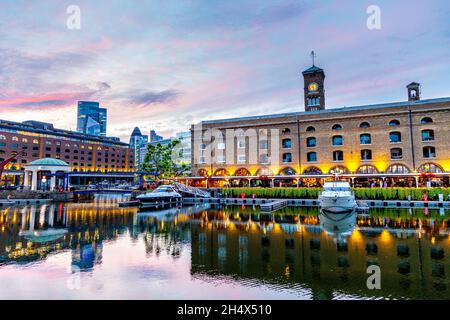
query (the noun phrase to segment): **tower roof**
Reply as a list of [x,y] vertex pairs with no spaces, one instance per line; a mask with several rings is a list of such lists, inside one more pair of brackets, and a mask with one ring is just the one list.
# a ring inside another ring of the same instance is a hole
[[135,136],[142,136],[142,134],[139,128],[137,127],[135,127],[131,135],[132,137]]
[[320,68],[314,65],[301,73],[305,74],[309,74],[319,72],[323,72],[323,69]]

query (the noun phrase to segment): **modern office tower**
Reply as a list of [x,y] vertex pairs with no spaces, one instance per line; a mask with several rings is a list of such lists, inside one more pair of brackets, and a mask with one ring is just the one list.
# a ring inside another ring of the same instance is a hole
[[150,133],[150,141],[148,142],[155,142],[163,140],[163,137],[156,134],[155,130],[151,130]]
[[185,164],[191,164],[191,133],[192,132],[188,131],[186,132],[182,132],[176,133],[176,139],[180,141],[180,147],[179,158],[176,159],[176,162],[180,164],[182,163]]
[[135,168],[140,170],[143,162],[143,157],[141,157],[140,152],[141,148],[145,150],[147,146],[149,141],[147,140],[149,139],[148,135],[143,135],[138,127],[136,127],[133,131],[130,138],[130,148],[135,151],[134,152],[136,161],[135,162]]
[[107,108],[100,108],[99,102],[83,101],[78,101],[77,127],[77,131],[83,133],[87,134],[94,135],[106,136],[107,120]]

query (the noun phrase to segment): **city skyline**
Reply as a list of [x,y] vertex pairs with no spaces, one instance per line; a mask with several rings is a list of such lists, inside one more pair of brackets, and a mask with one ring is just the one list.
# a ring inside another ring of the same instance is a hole
[[[368,3],[353,1],[342,3],[318,3],[310,1],[282,1],[272,2],[246,1],[240,4],[197,1],[183,4],[178,1],[141,1],[139,5],[126,4],[122,1],[76,2],[81,11],[81,30],[69,30],[66,26],[68,3],[12,1],[2,4],[1,21],[0,69],[3,76],[0,82],[0,118],[14,121],[33,120],[52,122],[56,127],[76,130],[77,101],[82,100],[98,101],[108,108],[108,136],[117,136],[127,142],[133,129],[137,125],[144,133],[153,129],[164,136],[174,136],[176,132],[187,130],[191,124],[203,120],[300,111],[304,110],[302,72],[312,64],[309,54],[314,49],[317,55],[316,64],[326,70],[327,108],[408,100],[404,88],[412,81],[422,83],[422,99],[449,97],[450,60],[450,8],[446,2],[436,0],[413,6],[385,1],[376,2],[381,10],[381,30],[369,30],[366,25]],[[414,23],[404,23],[406,17]]]

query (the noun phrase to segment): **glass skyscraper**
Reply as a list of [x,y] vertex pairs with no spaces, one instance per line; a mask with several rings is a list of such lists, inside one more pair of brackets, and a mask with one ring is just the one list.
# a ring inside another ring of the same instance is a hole
[[77,127],[77,131],[87,134],[95,135],[106,136],[107,118],[107,108],[100,108],[99,102],[83,101],[79,101],[78,104]]

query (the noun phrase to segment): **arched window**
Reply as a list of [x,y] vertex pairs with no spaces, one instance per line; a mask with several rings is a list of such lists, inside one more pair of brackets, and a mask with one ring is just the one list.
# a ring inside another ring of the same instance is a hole
[[332,126],[332,130],[337,131],[338,131],[342,130],[342,126],[340,124],[336,124]]
[[406,166],[399,164],[395,164],[397,165],[393,165],[389,166],[386,172],[389,173],[395,174],[400,173],[409,173],[410,171]]
[[425,117],[421,119],[421,124],[423,125],[433,123],[433,120],[429,117]]
[[291,163],[292,161],[292,154],[290,153],[284,153],[282,157],[283,161],[283,163]]
[[333,136],[332,139],[332,145],[335,146],[342,146],[343,144],[343,136],[339,135],[335,136]]
[[284,128],[282,131],[283,134],[290,134],[291,132],[292,131],[288,128]]
[[400,125],[400,121],[399,121],[395,119],[393,120],[392,120],[389,122],[389,126],[398,126]]
[[426,130],[422,130],[421,134],[422,140],[422,141],[426,142],[427,141],[433,141],[434,139],[434,130],[428,129]]
[[0,135],[0,140],[6,140],[6,136],[2,135]]
[[315,167],[310,167],[304,170],[303,174],[308,175],[318,175],[322,174],[322,172],[319,168]]
[[393,150],[392,148],[390,152],[391,156],[391,159],[394,160],[398,160],[402,159],[402,149],[400,148],[393,148]]
[[274,175],[272,170],[271,170],[267,168],[262,168],[260,169],[256,172],[257,177],[258,176],[272,176]]
[[363,149],[365,150],[361,150],[361,160],[368,161],[368,160],[372,160],[372,151],[367,149]]
[[374,166],[368,165],[362,165],[357,171],[357,173],[362,174],[374,174],[378,173],[378,171]]
[[331,168],[329,172],[330,174],[339,173],[347,173],[349,172],[347,168],[343,166],[334,166],[336,167]]
[[306,130],[306,132],[315,132],[316,131],[314,127],[313,126],[309,126]]
[[442,173],[443,171],[443,169],[437,165],[432,163],[426,163],[419,167],[418,172],[421,173]]
[[397,143],[401,142],[401,133],[399,132],[391,132],[389,135],[389,139],[390,143]]
[[234,176],[249,176],[251,175],[249,171],[245,168],[240,168],[235,171]]
[[290,167],[287,167],[283,169],[279,172],[279,175],[285,176],[289,176],[297,174],[296,173],[294,169]]
[[14,136],[12,137],[12,141],[18,141],[19,140],[18,137]]
[[314,137],[309,137],[308,139],[307,137],[306,143],[307,147],[316,147],[317,143],[316,138]]
[[34,139],[33,142],[33,144],[39,144],[39,141],[36,139]]
[[371,125],[367,122],[364,122],[360,123],[359,127],[362,128],[369,128],[370,126]]
[[365,134],[361,134],[360,137],[360,144],[365,145],[371,144],[371,135],[366,133]]
[[229,174],[227,170],[222,168],[221,169],[217,169],[214,174],[214,176],[229,176]]
[[310,162],[316,162],[317,160],[317,153],[315,152],[308,152],[307,155],[307,161]]
[[333,151],[333,161],[342,161],[344,160],[344,156],[343,151],[337,150],[338,151]]
[[428,146],[423,148],[423,157],[426,158],[435,158],[436,156],[436,152],[435,147],[431,146]]
[[283,139],[282,142],[282,148],[288,149],[292,147],[292,140],[290,139]]

